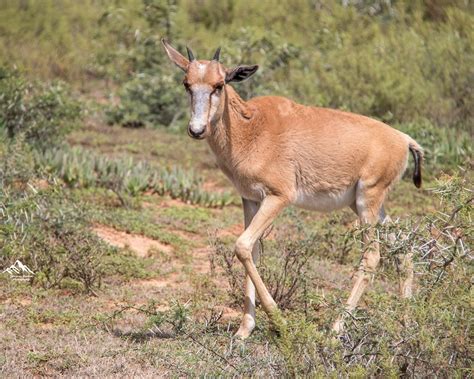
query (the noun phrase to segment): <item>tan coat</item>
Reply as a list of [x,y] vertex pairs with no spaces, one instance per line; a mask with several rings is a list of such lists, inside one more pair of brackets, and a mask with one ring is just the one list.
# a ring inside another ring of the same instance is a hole
[[[170,59],[185,72],[183,83],[190,97],[191,119],[188,128],[189,135],[197,139],[206,138],[216,157],[217,163],[242,196],[246,229],[236,242],[235,253],[246,269],[244,313],[237,336],[246,338],[255,326],[255,289],[259,295],[263,308],[279,331],[284,334],[284,327],[275,302],[269,293],[255,266],[258,255],[258,240],[281,211],[289,204],[320,211],[330,211],[348,206],[357,214],[362,222],[371,224],[384,219],[383,203],[388,190],[401,176],[406,168],[409,150],[415,159],[414,183],[418,188],[421,184],[421,163],[423,156],[421,148],[412,138],[379,121],[360,115],[329,109],[301,105],[283,97],[267,96],[244,101],[228,83],[245,80],[258,70],[258,66],[238,66],[229,70],[219,63],[219,48],[211,61],[197,61],[188,48],[188,60],[164,40],[163,44]],[[346,302],[346,314],[355,308],[380,260],[379,248],[371,233],[365,233],[364,240],[366,247],[351,292]],[[412,265],[409,258],[400,268],[406,275],[399,284],[402,297],[410,297],[413,275]],[[333,330],[340,333],[344,322],[343,315],[334,323]]]

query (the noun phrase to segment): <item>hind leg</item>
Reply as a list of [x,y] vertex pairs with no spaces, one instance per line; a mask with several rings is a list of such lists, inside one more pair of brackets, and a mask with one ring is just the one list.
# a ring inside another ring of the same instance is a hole
[[[346,302],[346,311],[350,312],[355,309],[359,301],[375,272],[380,260],[379,246],[378,242],[374,239],[374,230],[372,226],[378,222],[380,217],[380,212],[382,208],[385,195],[385,188],[379,188],[375,186],[370,188],[365,188],[359,184],[357,189],[356,198],[356,208],[361,224],[365,224],[369,226],[364,233],[363,238],[365,249],[358,269],[354,276],[354,284],[350,294]],[[333,324],[333,331],[340,332],[343,328],[343,318],[341,317]]]
[[[395,260],[397,268],[399,285],[399,294],[402,299],[412,297],[412,290],[414,278],[413,253],[409,252],[402,255],[397,255]],[[382,207],[380,215],[380,221],[383,223],[391,223],[392,221],[390,217],[385,214]],[[391,233],[388,235],[388,239],[392,244],[396,238],[395,233]]]
[[[401,255],[397,255],[396,259],[396,263],[398,275],[399,287],[399,294],[402,299],[412,297],[412,290],[414,278],[413,255],[410,251],[408,253]],[[385,223],[391,223],[392,221],[390,217],[386,215],[383,206],[382,207],[380,213],[380,222]],[[388,236],[388,240],[393,243],[396,238],[395,233],[390,233]]]

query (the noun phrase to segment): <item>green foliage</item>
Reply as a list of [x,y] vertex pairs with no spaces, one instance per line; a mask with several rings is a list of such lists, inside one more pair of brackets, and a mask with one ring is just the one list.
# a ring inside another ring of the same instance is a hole
[[32,149],[24,140],[23,135],[11,140],[4,135],[0,141],[0,252],[0,267],[8,267],[18,259],[35,272],[30,284],[37,284],[45,288],[66,288],[93,293],[101,286],[103,276],[119,274],[122,278],[139,277],[147,277],[148,273],[145,269],[146,260],[117,252],[99,238],[90,229],[91,215],[88,207],[83,204],[81,199],[73,196],[60,182],[56,176],[47,173],[51,168],[45,167],[38,159],[41,153]]
[[[130,127],[137,127],[147,124],[168,126],[183,116],[186,102],[186,98],[176,83],[179,79],[180,73],[173,69],[167,62],[162,50],[160,38],[164,36],[170,38],[175,24],[174,20],[176,15],[176,2],[167,0],[144,0],[138,16],[145,21],[145,25],[136,36],[128,49],[120,51],[122,55],[117,57],[129,67],[132,73],[131,77],[120,90],[120,104],[116,107],[112,107],[108,112],[109,122],[121,124]],[[123,23],[115,17],[108,17],[108,26],[115,28],[114,23]]]
[[[41,284],[46,288],[65,285],[67,281],[80,285],[83,290],[91,292],[99,286],[103,272],[101,258],[108,249],[97,237],[87,230],[84,217],[79,208],[69,202],[65,193],[54,183],[48,184],[46,180],[38,175],[35,169],[33,157],[27,145],[17,139],[8,145],[1,144],[0,156],[3,166],[0,172],[0,212],[2,216],[0,220],[0,266],[7,267],[15,260],[20,260],[31,268],[36,274],[32,280]],[[16,167],[21,170],[21,176],[7,168]]]
[[171,73],[165,68],[162,73],[158,72],[154,74],[144,73],[138,73],[120,89],[120,104],[107,110],[108,122],[112,124],[120,124],[126,127],[140,127],[146,125],[160,125],[169,126],[184,116],[186,98],[177,84],[178,80],[176,73]]
[[160,46],[159,39],[165,35],[183,53],[185,44],[190,44],[199,58],[208,58],[218,45],[223,46],[222,59],[229,66],[245,63],[259,63],[261,73],[249,82],[238,86],[244,96],[268,94],[287,95],[303,103],[341,108],[376,117],[392,123],[411,122],[419,118],[427,119],[435,126],[471,128],[474,107],[473,82],[474,53],[470,42],[474,38],[473,15],[467,3],[462,1],[399,2],[371,1],[338,2],[293,0],[289,2],[259,1],[208,1],[128,0],[78,3],[71,0],[63,1],[59,7],[51,0],[40,3],[29,1],[18,2],[3,0],[4,6],[0,15],[3,33],[0,39],[0,55],[4,64],[12,62],[42,77],[82,80],[92,77],[102,77],[126,83],[119,89],[121,104],[109,111],[110,121],[131,126],[146,124],[170,125],[181,119],[186,108],[186,95],[179,85],[182,73],[170,64]]
[[112,29],[101,28],[99,21],[99,16],[106,11],[108,6],[122,7],[121,17],[130,21],[137,17],[133,11],[139,4],[140,0],[101,1],[89,0],[78,2],[74,0],[64,0],[60,1],[48,0],[37,1],[33,0],[0,0],[0,24],[2,28],[0,35],[0,65],[14,64],[21,70],[27,72],[29,76],[45,80],[49,80],[58,78],[79,84],[83,87],[87,86],[91,79],[100,78],[107,74],[99,63],[105,47],[114,45],[122,34]]
[[15,140],[10,140],[2,133],[0,136],[0,155],[2,158],[0,165],[0,187],[5,188],[16,185],[20,188],[24,189],[27,184],[35,175],[34,160],[34,155],[30,146],[25,143],[25,137],[22,133]]
[[113,190],[125,205],[126,200],[124,196],[136,196],[149,190],[162,196],[167,195],[194,204],[200,204],[212,207],[221,207],[232,202],[233,198],[227,193],[210,193],[202,190],[202,179],[190,171],[185,171],[176,166],[169,169],[164,167],[156,168],[145,162],[136,162],[131,158],[113,159],[87,151],[77,147],[71,148],[65,148],[50,150],[40,154],[38,159],[46,169],[63,180],[70,187],[103,187]]
[[47,84],[34,84],[25,80],[16,72],[9,71],[0,67],[0,129],[6,129],[10,138],[23,134],[26,141],[44,150],[61,141],[67,133],[71,131],[80,115],[80,107],[78,102],[72,99],[64,83],[58,82]]
[[[199,58],[208,60],[216,46],[223,46],[222,61],[229,67],[242,63],[259,63],[259,75],[237,87],[244,97],[271,94],[285,95],[307,104],[341,108],[379,118],[387,122],[411,122],[418,119],[428,119],[433,125],[469,128],[473,118],[474,100],[472,92],[474,73],[474,54],[470,42],[474,37],[472,27],[473,15],[461,1],[441,5],[436,2],[413,6],[406,2],[321,2],[315,4],[298,0],[276,4],[272,1],[252,2],[200,2],[184,1],[178,4],[155,0],[145,1],[139,17],[148,23],[122,56],[133,57],[132,68],[133,75],[121,91],[121,105],[111,113],[110,121],[133,125],[147,123],[168,125],[181,118],[186,107],[186,97],[179,85],[182,73],[169,63],[159,43],[159,36],[171,37],[175,46],[183,53],[185,44],[190,44]],[[157,10],[152,17],[148,17],[152,4]]]

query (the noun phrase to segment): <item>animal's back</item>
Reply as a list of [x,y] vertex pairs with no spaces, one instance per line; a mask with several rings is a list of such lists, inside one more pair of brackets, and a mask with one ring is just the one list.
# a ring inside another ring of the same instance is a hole
[[[378,184],[388,187],[395,182],[405,169],[408,155],[408,136],[379,121],[364,116],[332,109],[306,106],[295,103],[288,99],[280,97],[269,96],[252,99],[250,103],[263,114],[264,123],[255,126],[267,129],[263,135],[266,139],[270,135],[274,142],[275,149],[273,153],[275,157],[272,162],[279,161],[282,173],[293,172],[296,196],[305,197],[319,197],[319,204],[329,201],[328,209],[339,204],[344,207],[350,200],[356,184],[362,180],[366,186]],[[320,196],[331,196],[325,199]]]

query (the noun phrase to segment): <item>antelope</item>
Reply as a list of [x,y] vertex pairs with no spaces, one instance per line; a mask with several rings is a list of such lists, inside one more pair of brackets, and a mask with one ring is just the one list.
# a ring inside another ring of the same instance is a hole
[[[163,38],[162,43],[169,59],[185,73],[183,84],[191,102],[191,116],[187,133],[196,140],[206,139],[216,158],[217,165],[231,181],[242,198],[245,230],[236,241],[234,252],[246,271],[243,317],[236,337],[247,338],[255,327],[255,289],[259,297],[263,309],[271,321],[277,322],[279,315],[278,308],[254,265],[260,252],[258,241],[280,212],[289,205],[317,211],[329,212],[349,206],[370,231],[373,225],[385,220],[384,200],[388,192],[406,170],[409,152],[413,155],[415,165],[413,180],[416,187],[421,187],[422,148],[409,136],[379,121],[360,115],[332,109],[300,105],[284,97],[266,96],[243,100],[230,84],[248,79],[257,71],[259,65],[242,65],[227,69],[219,62],[220,47],[211,60],[197,60],[187,46],[188,59],[182,55]],[[363,237],[366,247],[355,275],[353,287],[345,304],[347,312],[354,310],[376,269],[380,259],[379,246],[373,238],[373,232],[366,232]],[[410,261],[403,265],[406,272],[400,283],[401,297],[410,297],[413,276]],[[343,329],[344,320],[342,315],[332,326],[336,334]]]

